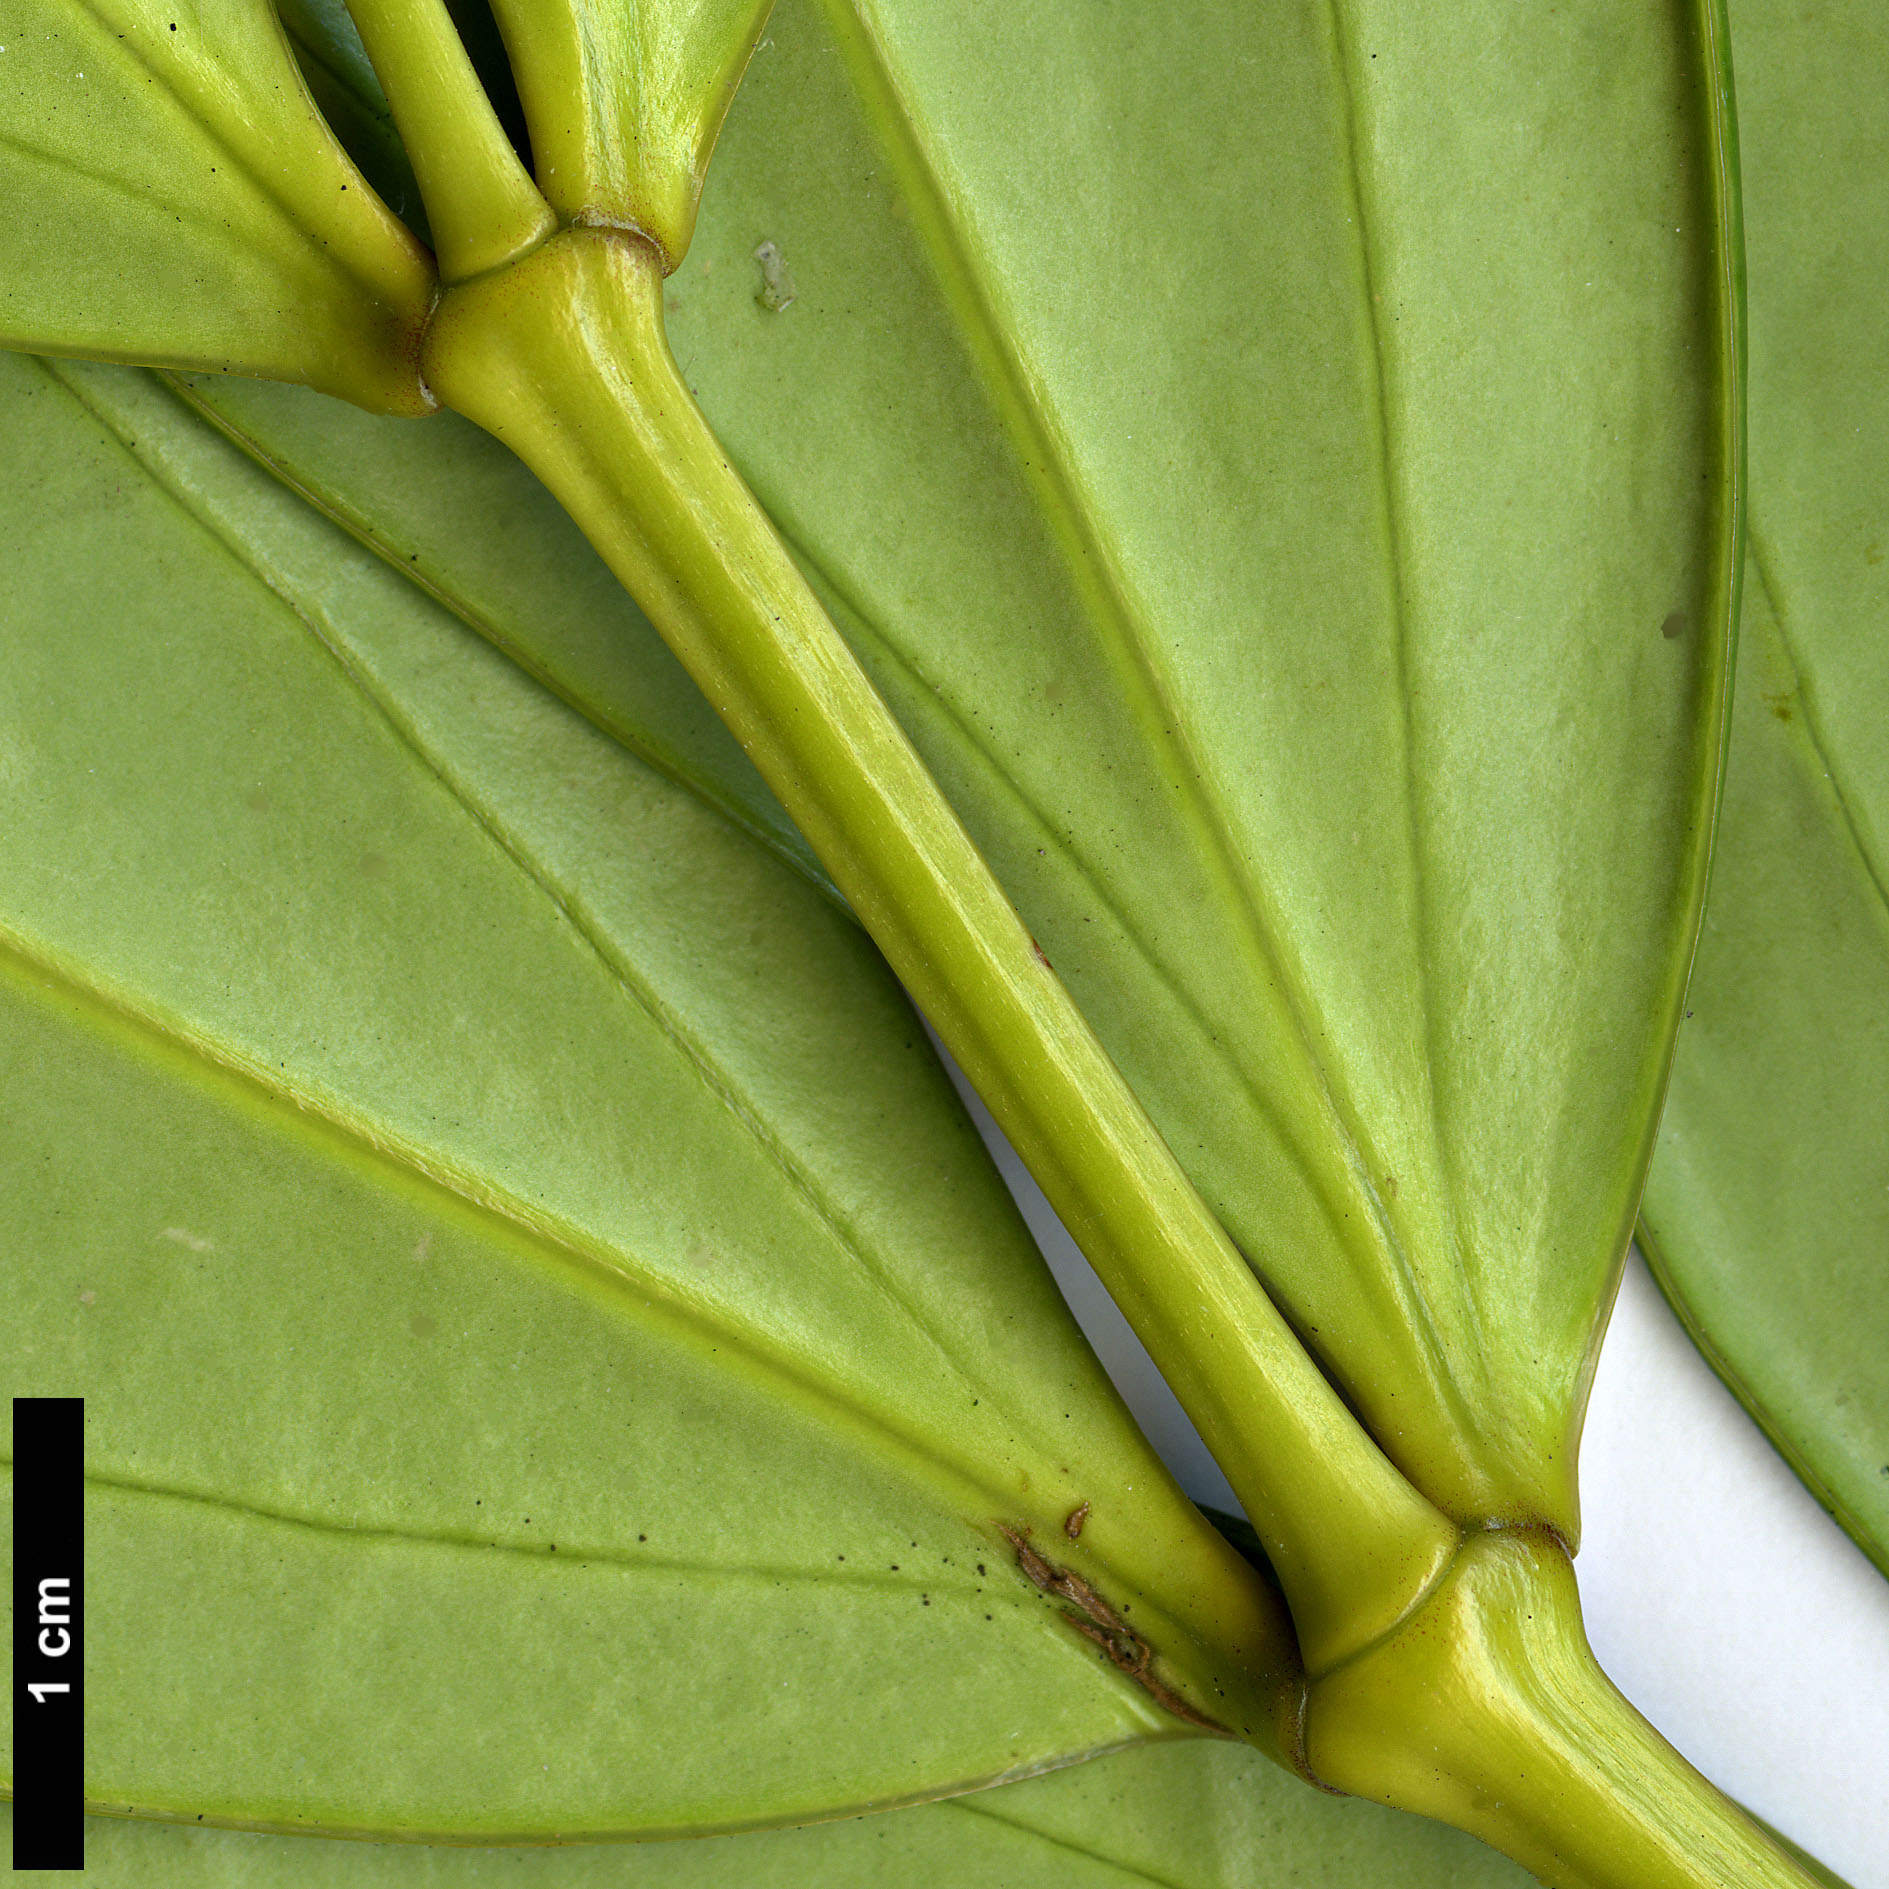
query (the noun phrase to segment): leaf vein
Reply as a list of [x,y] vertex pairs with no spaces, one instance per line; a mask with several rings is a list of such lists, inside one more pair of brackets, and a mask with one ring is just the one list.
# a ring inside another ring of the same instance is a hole
[[88,1467],[83,1478],[87,1485],[158,1500],[205,1507],[278,1526],[368,1542],[439,1548],[532,1560],[548,1567],[579,1567],[600,1564],[639,1574],[703,1576],[776,1585],[784,1583],[888,1589],[898,1592],[948,1592],[951,1579],[928,1573],[924,1580],[861,1569],[813,1569],[757,1563],[722,1563],[650,1553],[632,1553],[617,1547],[571,1543],[555,1549],[438,1528],[418,1528],[382,1520],[361,1522],[317,1515],[246,1498]]
[[1179,1881],[1111,1856],[1091,1847],[1051,1833],[976,1801],[973,1794],[942,1800],[949,1807],[985,1818],[1069,1856],[1080,1857],[1107,1867],[1134,1881],[1153,1885],[1153,1889],[1187,1889]]
[[732,1323],[675,1292],[659,1271],[405,1140],[388,1133],[323,1091],[286,1083],[279,1068],[256,1066],[239,1053],[107,985],[0,923],[0,982],[10,975],[67,992],[73,1000],[102,1012],[124,1035],[206,1077],[232,1085],[249,1105],[276,1103],[372,1163],[380,1162],[463,1205],[550,1260],[609,1286],[630,1318],[687,1345],[699,1357],[716,1356],[725,1370],[753,1373],[777,1397],[785,1390],[801,1408],[857,1445],[862,1435],[893,1458],[899,1474],[971,1513],[1003,1514],[1015,1503],[1012,1489],[985,1481],[982,1464],[962,1465],[939,1448],[937,1438],[906,1433],[892,1413],[853,1398],[845,1382],[819,1373],[807,1357],[766,1344],[766,1332]]
[[[1364,315],[1372,363],[1373,451],[1387,568],[1386,577],[1396,669],[1407,851],[1416,946],[1412,958],[1425,1055],[1420,1072],[1431,1140],[1431,1157],[1447,1211],[1454,1222],[1454,1182],[1448,1165],[1435,1076],[1438,1060],[1436,1007],[1429,971],[1430,914],[1425,837],[1420,805],[1417,728],[1414,704],[1403,520],[1394,467],[1395,447],[1391,414],[1391,366],[1379,311],[1378,273],[1371,236],[1376,219],[1367,184],[1351,52],[1340,0],[1327,0],[1335,84],[1341,113]],[[1482,1347],[1452,1347],[1445,1342],[1419,1273],[1405,1247],[1377,1179],[1382,1164],[1363,1161],[1363,1126],[1350,1124],[1361,1184],[1376,1218],[1387,1256],[1406,1278],[1408,1300],[1422,1321],[1430,1354],[1452,1362],[1440,1381],[1454,1388],[1462,1372],[1479,1368]],[[1456,1275],[1481,1323],[1481,1272],[1464,1266]]]
[[1771,609],[1780,642],[1790,662],[1796,684],[1806,737],[1822,768],[1852,844],[1868,878],[1880,909],[1889,915],[1889,881],[1874,858],[1824,734],[1814,692],[1791,633],[1784,600],[1772,574],[1772,562],[1755,521],[1748,521],[1747,531],[1753,568]]

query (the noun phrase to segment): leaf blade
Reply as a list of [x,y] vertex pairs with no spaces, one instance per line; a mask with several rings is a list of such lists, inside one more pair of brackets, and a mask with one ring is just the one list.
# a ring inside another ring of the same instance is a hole
[[423,413],[431,406],[417,376],[418,339],[432,296],[431,260],[367,185],[312,104],[273,12],[214,0],[162,10],[136,0],[102,0],[95,6],[32,5],[13,27],[0,73],[0,168],[9,208],[0,226],[0,340],[6,347],[295,378],[380,411]]
[[[1249,1674],[1279,1649],[1274,1605],[1174,1489],[1087,1359],[897,991],[832,904],[701,805],[641,767],[251,466],[145,375],[12,362],[7,834],[10,1064],[7,1189],[24,1229],[3,1279],[24,1349],[12,1388],[85,1387],[109,1600],[92,1652],[115,1675],[89,1747],[98,1800],[305,1828],[496,1837],[734,1827],[901,1800],[1187,1727],[1096,1652],[1016,1570],[996,1523],[1056,1533],[1081,1496],[1095,1504],[1083,1541],[1057,1550],[1125,1610],[1164,1678],[1270,1733]],[[772,1586],[796,1598],[784,1627],[756,1599]],[[834,1716],[821,1740],[791,1737],[810,1708]],[[743,1727],[780,1722],[758,1757]]]
[[284,1885],[366,1882],[387,1889],[486,1881],[495,1869],[539,1889],[582,1889],[632,1873],[657,1889],[709,1889],[735,1884],[784,1889],[815,1883],[850,1889],[923,1878],[949,1889],[1023,1889],[1024,1885],[1068,1884],[1074,1889],[1232,1889],[1247,1885],[1319,1884],[1334,1889],[1394,1880],[1416,1889],[1496,1889],[1523,1880],[1515,1866],[1458,1833],[1359,1802],[1311,1794],[1236,1747],[1179,1745],[1119,1755],[1020,1784],[868,1819],[773,1833],[636,1847],[497,1852],[351,1845],[97,1819],[88,1824],[88,1865],[110,1889],[121,1882],[223,1889],[261,1879]]
[[1889,749],[1881,735],[1889,711],[1881,442],[1889,428],[1889,377],[1882,369],[1882,313],[1869,284],[1889,248],[1889,203],[1882,186],[1889,127],[1880,92],[1889,51],[1879,20],[1858,9],[1805,18],[1747,0],[1737,8],[1753,310],[1752,493],[1736,721],[1718,861],[1666,1118],[1644,1208],[1648,1250],[1664,1289],[1712,1362],[1809,1486],[1880,1567],[1889,1568],[1889,1384],[1877,1338],[1889,1314],[1879,1261],[1889,1234],[1882,1096],[1889,1093]]
[[[1462,1517],[1548,1520],[1572,1539],[1578,1411],[1643,1173],[1698,901],[1724,707],[1734,429],[1721,85],[1702,14],[1566,25],[1507,50],[1465,19],[1454,50],[1370,9],[1278,8],[1261,58],[1239,9],[1172,40],[1146,22],[1063,44],[1054,25],[836,6],[782,10],[730,122],[694,256],[668,289],[677,357],[761,499],[1192,1175],[1404,1468]],[[314,432],[281,399],[198,385],[193,395],[368,535],[406,510],[360,449]],[[625,686],[596,667],[558,686],[632,741]],[[792,309],[753,295],[757,234],[801,271]],[[1016,95],[1048,73],[1073,102],[1052,129]],[[1441,114],[1412,73],[1460,69],[1474,78]],[[1486,297],[1550,311],[1519,344],[1520,316],[1476,325]],[[552,639],[515,608],[504,634],[537,665]],[[995,33],[1007,53],[969,76],[951,62]],[[1635,916],[1610,930],[1594,922],[1603,886]],[[1160,98],[1213,97],[1213,109],[1163,114]],[[468,572],[475,556],[433,539],[441,563]],[[757,823],[770,803],[731,781]]]

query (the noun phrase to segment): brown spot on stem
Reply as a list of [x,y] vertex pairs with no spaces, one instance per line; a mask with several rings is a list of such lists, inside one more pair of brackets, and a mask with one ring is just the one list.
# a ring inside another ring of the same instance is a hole
[[1071,1540],[1078,1539],[1091,1512],[1091,1503],[1085,1500],[1069,1514],[1064,1523],[1064,1533]]

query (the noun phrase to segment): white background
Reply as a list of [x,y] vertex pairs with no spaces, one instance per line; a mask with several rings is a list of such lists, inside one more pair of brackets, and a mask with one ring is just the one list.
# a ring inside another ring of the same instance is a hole
[[[1589,1637],[1603,1667],[1640,1710],[1708,1776],[1860,1889],[1889,1889],[1889,1584],[1812,1499],[1692,1346],[1635,1252],[1603,1348],[1580,1457],[1584,1536],[1578,1567]],[[1195,1500],[1237,1510],[1232,1492],[1139,1343],[999,1132],[946,1059],[1078,1320],[1145,1431]]]

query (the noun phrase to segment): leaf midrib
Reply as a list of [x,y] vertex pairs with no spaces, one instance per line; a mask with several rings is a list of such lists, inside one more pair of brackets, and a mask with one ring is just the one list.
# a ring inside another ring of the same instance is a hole
[[[238,148],[200,108],[201,75],[186,64],[174,75],[159,73],[131,37],[115,33],[87,0],[78,0],[79,7],[99,35],[96,49],[109,58],[115,51],[135,66],[155,89],[159,99],[170,99],[204,139],[225,156],[258,197],[274,211],[277,225],[295,238],[296,252],[306,260],[319,260],[335,274],[353,281],[353,272],[338,262],[333,244],[325,240],[312,243],[303,238],[298,207],[282,193],[278,182],[262,175],[249,155]],[[284,35],[280,42],[284,62],[304,107],[325,130],[326,126],[310,102]],[[329,132],[334,154],[351,174],[358,174]],[[181,79],[189,84],[189,98],[177,83]]]
[[853,600],[845,588],[803,543],[780,531],[797,563],[817,578],[819,586],[844,615],[850,636],[870,643],[886,667],[896,670],[916,691],[928,693],[960,742],[983,758],[994,781],[1007,793],[1032,828],[1074,862],[1101,911],[1111,918],[1151,977],[1165,988],[1196,1029],[1202,1044],[1227,1068],[1241,1092],[1276,1131],[1336,1228],[1343,1212],[1330,1198],[1316,1169],[1303,1154],[1294,1136],[1294,1124],[1281,1114],[1276,1103],[1225,1046],[1200,1008],[1194,993],[1154,951],[1120,905],[1106,880],[1092,870],[1083,848],[1074,838],[1060,833],[1026,786],[986,742],[977,724],[966,717],[949,694],[925,683],[906,652],[893,642]]
[[[1424,1047],[1422,1082],[1431,1137],[1431,1158],[1442,1201],[1454,1232],[1455,1191],[1447,1161],[1434,1072],[1438,1066],[1436,1015],[1428,964],[1430,932],[1427,851],[1420,808],[1418,750],[1405,571],[1404,524],[1394,467],[1390,357],[1379,312],[1378,270],[1373,237],[1379,214],[1369,191],[1361,139],[1353,57],[1339,0],[1327,0],[1334,68],[1340,100],[1361,287],[1373,366],[1374,422],[1371,459],[1375,471],[1387,563],[1386,578],[1395,651],[1407,850],[1416,948],[1411,954]],[[1366,1170],[1361,1177],[1390,1251],[1407,1276],[1413,1272],[1373,1172]],[[1429,1322],[1428,1335],[1439,1355],[1447,1356],[1419,1278],[1411,1278],[1411,1289]],[[1480,1322],[1479,1276],[1472,1267],[1458,1272]]]
[[739,797],[719,787],[674,745],[659,741],[651,730],[636,730],[623,717],[605,717],[594,704],[585,703],[476,604],[433,573],[418,567],[415,554],[401,551],[384,536],[371,518],[323,491],[201,392],[193,379],[173,371],[155,370],[156,377],[187,407],[317,513],[335,524],[418,590],[486,639],[550,693],[661,775],[673,781],[812,885],[851,921],[853,913],[783,815],[782,824],[798,845],[788,843],[780,829],[756,817]]
[[967,1794],[943,1800],[945,1807],[981,1817],[1048,1847],[1061,1855],[1078,1857],[1107,1867],[1132,1881],[1150,1885],[1152,1889],[1188,1889],[1188,1885],[1109,1855],[1102,1851],[1041,1829],[1020,1818],[979,1801],[976,1794]]
[[768,1112],[618,949],[587,906],[559,880],[461,774],[438,755],[397,699],[358,663],[318,606],[301,595],[252,544],[239,536],[153,453],[148,440],[129,438],[113,413],[88,396],[84,388],[53,367],[51,375],[112,433],[175,504],[288,608],[415,760],[435,779],[517,872],[536,888],[566,922],[621,993],[648,1016],[695,1075],[782,1175],[828,1235],[872,1281],[884,1305],[921,1335],[949,1366],[966,1395],[990,1395],[990,1387],[964,1375],[943,1334],[898,1293],[881,1259],[771,1122]]
[[71,155],[0,132],[0,145],[54,171],[64,172],[119,196],[144,213],[160,213],[191,225],[212,241],[227,240],[227,227],[200,212],[194,200],[187,196],[174,199],[158,197],[148,184],[88,165]]

